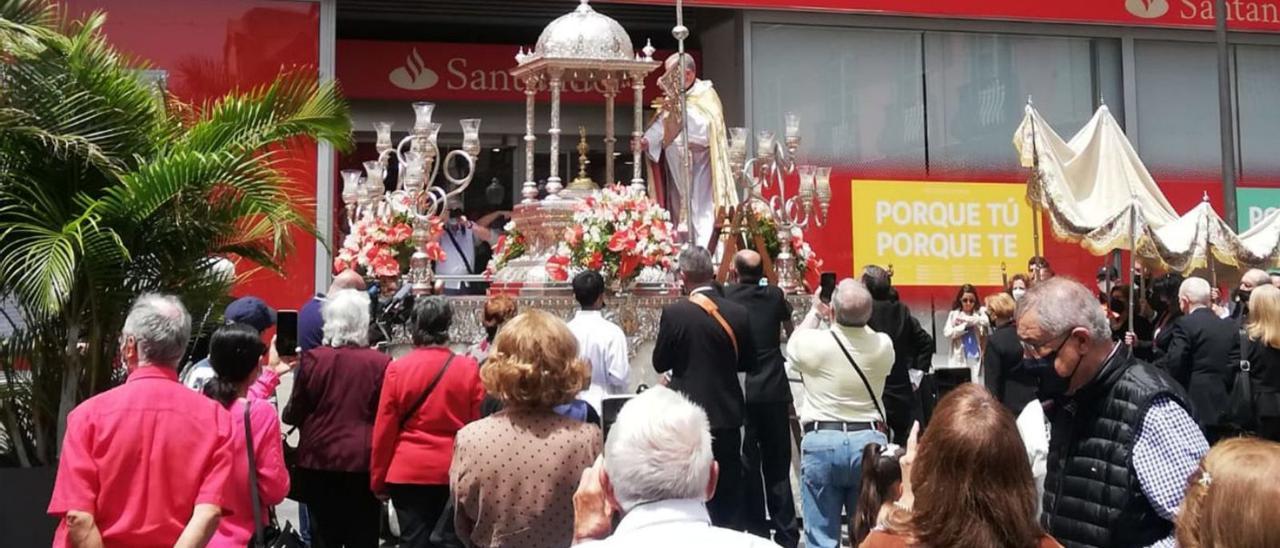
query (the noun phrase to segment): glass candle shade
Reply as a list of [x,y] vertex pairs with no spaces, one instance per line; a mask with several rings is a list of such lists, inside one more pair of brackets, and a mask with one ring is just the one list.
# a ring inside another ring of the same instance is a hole
[[735,159],[738,164],[744,163],[746,154],[748,134],[748,129],[740,127],[729,128],[729,154],[731,159]]
[[815,179],[816,167],[812,165],[798,165],[799,179],[799,185],[798,196],[803,205],[809,207],[814,196],[816,188],[815,185]]
[[829,205],[831,198],[831,186],[830,179],[832,168],[828,167],[819,167],[816,172],[817,199],[820,205],[824,206]]
[[366,176],[366,183],[380,188],[383,184],[385,179],[385,167],[379,162],[375,160],[363,162]]
[[480,118],[473,118],[469,119],[463,119],[459,121],[463,132],[463,139],[462,148],[466,153],[474,158],[479,155],[480,149],[479,130],[481,122]]
[[757,142],[757,156],[762,159],[769,159],[773,157],[775,144],[775,136],[774,132],[766,130],[758,131]]
[[415,133],[424,132],[428,131],[430,126],[433,112],[435,105],[429,102],[416,102],[412,104],[415,115],[415,120],[413,128]]
[[800,122],[798,114],[791,112],[785,113],[785,137],[788,139],[793,139],[799,137],[799,132]]
[[350,205],[356,202],[359,198],[359,189],[361,174],[360,170],[350,169],[340,171],[343,180],[342,197],[344,204]]
[[373,125],[376,135],[375,149],[380,155],[394,146],[392,141],[391,132],[393,126],[392,122],[375,122]]

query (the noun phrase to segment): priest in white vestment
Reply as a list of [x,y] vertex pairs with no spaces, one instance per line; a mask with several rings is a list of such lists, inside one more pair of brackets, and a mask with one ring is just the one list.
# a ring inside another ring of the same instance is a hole
[[[698,79],[693,59],[686,54],[686,99],[688,110],[687,126],[692,178],[692,223],[687,222],[683,188],[688,188],[683,162],[682,129],[678,113],[667,112],[678,107],[678,101],[670,98],[659,106],[654,121],[645,133],[642,143],[650,168],[651,195],[672,214],[672,219],[691,231],[690,236],[698,246],[709,247],[717,210],[738,204],[738,194],[728,162],[727,132],[720,100],[710,81]],[[676,69],[677,55],[671,55],[665,63],[667,74],[663,79],[669,79]]]

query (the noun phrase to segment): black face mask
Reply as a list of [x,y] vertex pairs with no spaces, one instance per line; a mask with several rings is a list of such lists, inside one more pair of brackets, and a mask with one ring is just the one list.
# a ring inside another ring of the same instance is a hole
[[1245,290],[1237,289],[1234,294],[1233,300],[1237,303],[1247,304],[1250,298],[1251,294],[1251,290]]
[[487,339],[491,341],[495,338],[497,333],[499,329],[499,326],[496,325],[492,326],[485,326],[485,330],[487,335]]
[[1055,400],[1065,396],[1069,387],[1071,378],[1077,371],[1084,357],[1084,353],[1080,354],[1075,365],[1065,377],[1059,374],[1054,364],[1062,348],[1073,338],[1068,335],[1053,351],[1040,358],[1028,358],[1028,369],[1041,375],[1039,394],[1042,399]]

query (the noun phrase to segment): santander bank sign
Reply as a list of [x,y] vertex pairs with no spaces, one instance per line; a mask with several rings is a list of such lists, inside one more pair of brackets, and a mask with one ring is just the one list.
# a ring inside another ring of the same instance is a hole
[[[1161,27],[1211,29],[1214,24],[1214,0],[804,0],[683,0],[686,5],[788,10],[909,15],[963,19],[1015,20],[1086,24],[1135,25]],[[1280,0],[1225,0],[1229,28],[1240,31],[1280,32]],[[613,0],[621,2],[656,4],[673,4],[675,0]]]
[[[1125,6],[1128,12],[1137,17],[1145,19],[1157,19],[1172,17],[1182,21],[1192,21],[1215,22],[1214,0],[1173,0],[1177,5],[1171,9],[1170,0],[1125,0]],[[1259,23],[1280,25],[1280,0],[1229,0],[1224,3],[1228,22]]]
[[[411,100],[447,100],[517,102],[525,102],[525,81],[509,76],[508,70],[515,66],[514,56],[519,46],[511,45],[339,40],[336,53],[336,74],[346,97],[362,99]],[[561,101],[568,103],[603,103],[603,84],[582,82],[566,82]],[[656,71],[646,83],[645,96],[648,101],[659,95]],[[618,93],[616,102],[629,104],[633,96],[628,89]],[[546,90],[546,83],[538,83],[536,90],[540,93]],[[660,52],[656,57],[661,58],[666,55]]]

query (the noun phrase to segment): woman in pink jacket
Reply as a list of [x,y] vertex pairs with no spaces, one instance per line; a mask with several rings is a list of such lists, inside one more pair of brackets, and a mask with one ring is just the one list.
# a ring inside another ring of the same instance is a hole
[[216,374],[203,388],[205,394],[223,404],[232,415],[234,441],[233,472],[229,479],[223,516],[208,547],[243,547],[248,545],[255,532],[249,482],[249,460],[246,441],[246,408],[256,464],[259,495],[262,507],[258,513],[266,523],[269,509],[282,502],[289,490],[289,477],[284,460],[281,434],[277,412],[270,402],[246,396],[263,371],[258,362],[267,348],[254,328],[248,325],[236,323],[221,328],[212,335],[210,346],[210,362]]

